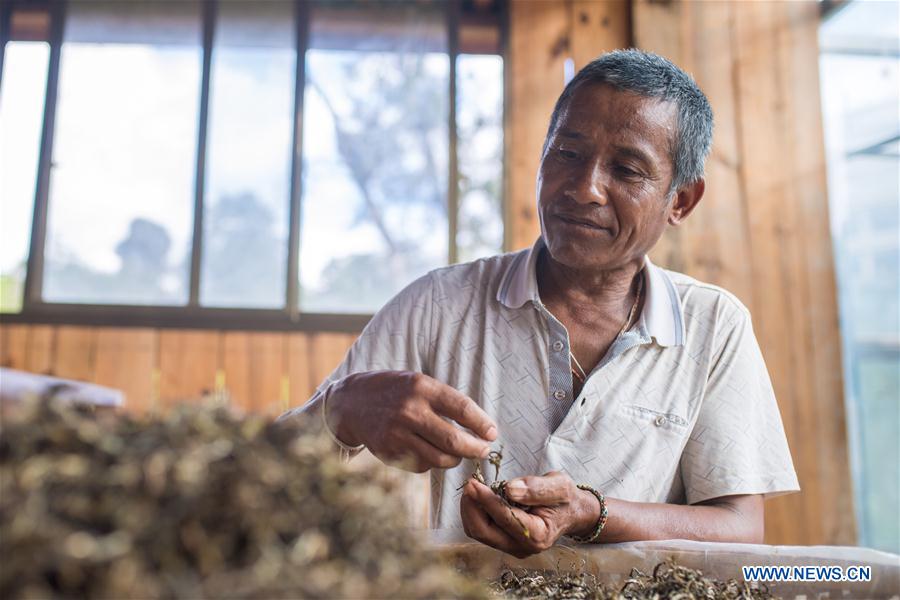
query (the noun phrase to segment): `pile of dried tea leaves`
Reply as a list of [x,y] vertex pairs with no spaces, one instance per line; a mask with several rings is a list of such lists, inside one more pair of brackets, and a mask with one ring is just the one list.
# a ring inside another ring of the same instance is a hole
[[273,423],[257,417],[238,418],[223,408],[184,408],[164,418],[138,419],[127,415],[105,416],[51,402],[35,402],[5,417],[0,430],[0,595],[3,599],[69,597],[100,598],[336,598],[397,597],[406,598],[482,596],[487,592],[434,559],[407,529],[403,510],[391,483],[346,467],[327,439],[295,424]]
[[500,577],[491,583],[491,590],[496,598],[543,599],[569,599],[612,600],[618,597],[617,591],[604,585],[591,574],[544,571],[506,569],[501,573]]
[[659,600],[667,599],[688,600],[778,600],[765,587],[759,588],[732,579],[724,582],[705,577],[701,571],[667,562],[657,564],[651,576],[633,568],[630,576],[620,589],[603,584],[592,574],[584,572],[576,573],[534,571],[505,569],[499,578],[491,583],[492,594],[500,598],[574,600]]

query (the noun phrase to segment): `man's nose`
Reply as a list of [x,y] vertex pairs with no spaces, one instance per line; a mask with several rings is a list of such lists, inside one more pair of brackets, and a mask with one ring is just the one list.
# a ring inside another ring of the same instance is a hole
[[601,206],[607,205],[608,200],[606,174],[599,161],[594,161],[584,165],[584,168],[580,169],[572,184],[572,191],[571,195],[575,201],[581,204],[598,204]]

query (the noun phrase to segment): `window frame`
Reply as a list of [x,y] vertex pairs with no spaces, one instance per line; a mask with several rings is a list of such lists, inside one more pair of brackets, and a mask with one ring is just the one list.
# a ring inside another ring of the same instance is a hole
[[[7,42],[35,39],[18,35],[11,27],[11,17],[16,9],[45,10],[49,16],[49,31],[45,41],[51,45],[34,201],[34,208],[21,312],[0,314],[0,323],[55,324],[99,326],[280,331],[328,331],[354,333],[361,331],[372,317],[368,314],[302,312],[299,305],[300,287],[299,264],[302,179],[303,102],[305,87],[305,57],[309,47],[310,1],[294,0],[295,47],[297,55],[294,86],[292,148],[290,166],[288,248],[284,307],[274,309],[204,307],[199,301],[203,240],[204,195],[212,57],[219,0],[205,0],[202,10],[202,65],[197,137],[188,303],[176,306],[105,304],[47,302],[42,298],[51,164],[54,136],[60,61],[68,0],[51,1],[13,0],[0,6],[0,78]],[[448,265],[458,262],[457,236],[459,204],[459,181],[457,117],[457,61],[460,54],[460,32],[463,0],[446,0],[447,55],[449,60],[448,161]],[[498,18],[496,24],[499,42],[497,53],[507,65],[508,9],[506,0],[498,0]],[[504,222],[503,251],[509,250],[509,237],[505,227],[507,166],[504,153],[501,175],[500,215]],[[504,68],[503,124],[506,123],[508,96],[508,70]],[[478,49],[471,54],[486,54]]]
[[[870,443],[874,432],[870,428],[877,412],[873,404],[877,402],[877,395],[869,388],[867,393],[863,371],[867,361],[883,360],[890,364],[900,364],[900,341],[889,335],[875,336],[854,326],[859,309],[846,291],[863,282],[847,277],[850,269],[840,265],[854,254],[847,249],[852,245],[841,226],[836,225],[833,212],[829,216],[829,239],[833,249],[832,263],[834,268],[836,297],[840,324],[844,399],[847,416],[847,443],[850,460],[850,484],[853,495],[857,545],[896,553],[896,547],[884,546],[884,538],[873,532],[895,524],[877,522],[878,510],[870,501],[878,496],[879,486],[872,483],[879,475],[878,465],[872,460]],[[823,106],[827,104],[823,58],[881,59],[896,60],[900,57],[900,45],[887,43],[875,36],[858,38],[840,36],[835,40],[822,35],[828,20],[857,4],[860,0],[824,0],[822,18],[817,29],[820,82]],[[852,159],[860,157],[877,158],[887,161],[900,159],[897,153],[886,152],[900,137],[896,130],[880,129],[880,136],[865,141],[865,145],[842,142],[837,144],[841,157],[836,163],[847,170]],[[823,133],[829,188],[829,210],[833,211],[843,193],[835,193],[832,178],[851,181],[849,173],[834,176],[836,164],[832,160],[829,137],[831,121],[823,107]],[[842,111],[841,118],[852,113]],[[869,258],[876,262],[877,258],[870,254]],[[890,388],[884,397],[890,398]]]

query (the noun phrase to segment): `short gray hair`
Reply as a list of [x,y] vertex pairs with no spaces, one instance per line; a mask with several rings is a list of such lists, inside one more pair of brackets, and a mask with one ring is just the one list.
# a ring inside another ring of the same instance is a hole
[[560,116],[577,87],[583,84],[606,84],[618,89],[674,103],[677,109],[677,130],[670,153],[673,166],[673,176],[670,193],[685,185],[699,180],[704,174],[704,164],[712,143],[713,123],[713,113],[707,98],[690,76],[670,61],[656,54],[636,49],[626,49],[606,53],[588,64],[568,83],[559,97],[554,108],[542,153],[545,153],[550,139],[554,133]]

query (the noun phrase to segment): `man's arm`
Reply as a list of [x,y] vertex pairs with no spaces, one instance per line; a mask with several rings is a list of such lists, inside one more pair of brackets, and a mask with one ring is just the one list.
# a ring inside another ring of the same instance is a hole
[[[763,498],[761,494],[727,496],[713,499],[694,505],[680,505],[661,503],[643,503],[607,498],[608,520],[598,540],[601,543],[608,543],[643,540],[680,539],[721,542],[762,543],[764,529]],[[599,518],[599,503],[593,495],[582,491],[591,497],[585,499],[591,506],[583,515],[581,524],[587,523],[576,535],[589,534]]]
[[[580,489],[563,473],[553,472],[541,477],[527,477],[510,480],[506,486],[508,500],[531,507],[527,512],[507,505],[486,486],[474,481],[467,482],[461,502],[461,515],[467,535],[486,544],[518,557],[525,557],[551,548],[562,535],[584,536],[591,533],[600,516],[600,503],[591,493]],[[763,538],[763,498],[761,494],[725,496],[693,505],[631,502],[607,497],[608,520],[597,542],[602,543],[662,539],[684,539],[726,542],[761,543]]]
[[343,455],[351,458],[354,448],[364,444],[378,459],[415,471],[454,467],[464,458],[477,459],[490,453],[490,442],[497,438],[497,424],[469,397],[426,374],[431,370],[431,324],[433,316],[433,277],[429,274],[410,284],[375,314],[340,364],[322,384],[309,402],[284,414],[281,419],[305,418],[311,428],[322,428],[326,422]]
[[371,371],[351,374],[331,384],[300,409],[295,409],[281,418],[303,414],[312,417],[313,424],[326,422],[333,436],[345,447],[364,445],[382,461],[416,472],[423,472],[433,468],[453,468],[464,458],[475,459],[486,457],[490,450],[489,442],[497,438],[496,424],[474,401],[455,389],[424,374],[408,371]]

